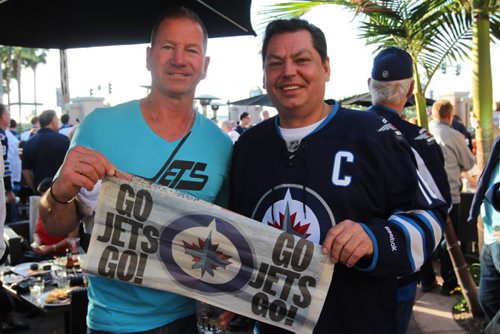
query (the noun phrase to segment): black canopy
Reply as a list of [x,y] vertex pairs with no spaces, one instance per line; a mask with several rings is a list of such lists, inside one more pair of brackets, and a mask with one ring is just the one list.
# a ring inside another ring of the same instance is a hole
[[239,0],[233,1],[221,0],[86,0],[0,0],[0,45],[6,45],[39,48],[56,48],[61,49],[83,47],[149,43],[151,29],[157,18],[170,6],[181,5],[191,8],[197,12],[207,27],[209,37],[220,37],[246,35],[255,35],[251,25],[250,14],[251,0]]
[[273,107],[273,105],[268,95],[266,94],[263,94],[255,96],[245,99],[236,101],[232,101],[228,103],[231,105],[236,105],[249,106],[256,105]]
[[[361,94],[358,94],[341,100],[340,102],[344,105],[358,105],[368,107],[372,105],[371,97],[370,93],[365,93]],[[405,107],[414,106],[415,104],[414,96],[412,95],[408,100],[406,104],[405,103]],[[426,105],[428,106],[432,106],[435,101],[435,100],[427,98],[426,99]]]

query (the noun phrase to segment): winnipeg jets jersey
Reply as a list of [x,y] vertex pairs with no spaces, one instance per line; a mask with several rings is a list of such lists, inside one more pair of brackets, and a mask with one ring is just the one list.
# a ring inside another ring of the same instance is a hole
[[[442,234],[441,222],[446,215],[446,204],[437,198],[431,189],[420,183],[408,144],[401,134],[388,122],[372,113],[349,110],[334,104],[329,115],[318,128],[303,139],[295,152],[290,153],[278,129],[278,118],[274,117],[250,129],[235,144],[231,174],[231,209],[263,223],[321,244],[330,228],[346,219],[357,221],[372,239],[374,246],[373,257],[360,260],[355,268],[336,265],[330,289],[314,333],[396,333],[396,277],[415,272],[440,241]],[[265,327],[263,334],[281,332],[276,328]]]

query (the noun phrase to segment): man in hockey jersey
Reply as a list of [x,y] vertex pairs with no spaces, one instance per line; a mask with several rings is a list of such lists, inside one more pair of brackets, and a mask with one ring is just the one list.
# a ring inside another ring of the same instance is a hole
[[[304,20],[293,19],[273,21],[267,26],[262,49],[264,85],[279,114],[250,129],[235,144],[231,173],[231,209],[259,221],[323,245],[323,251],[336,265],[330,288],[314,333],[396,333],[396,302],[397,276],[407,275],[417,270],[423,262],[425,254],[431,253],[441,238],[446,205],[434,197],[432,191],[419,184],[407,143],[391,124],[374,114],[345,109],[337,103],[330,105],[323,101],[326,83],[331,75],[325,37],[321,30]],[[261,334],[287,332],[282,329],[259,323]]]
[[[403,119],[403,109],[408,99],[413,93],[414,84],[413,75],[413,62],[411,56],[405,51],[395,47],[390,47],[381,51],[374,59],[371,76],[368,80],[368,84],[373,104],[368,110],[386,119],[400,131],[411,146],[416,161],[419,174],[438,197],[450,204],[451,202],[450,191],[444,164],[444,158],[441,149],[432,136],[426,129],[410,123]],[[416,294],[416,286],[418,279],[418,272],[398,279],[398,333],[405,333],[409,322]],[[429,259],[425,264],[432,266],[432,254],[426,254]],[[430,282],[422,282],[422,286],[427,283],[431,287],[436,277],[432,277]],[[434,273],[432,267],[430,273]]]

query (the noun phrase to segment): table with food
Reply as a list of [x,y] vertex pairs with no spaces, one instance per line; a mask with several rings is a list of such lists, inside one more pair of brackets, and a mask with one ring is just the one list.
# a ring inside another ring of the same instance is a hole
[[85,276],[81,269],[80,262],[80,257],[67,256],[39,262],[25,262],[12,267],[6,266],[0,269],[0,279],[4,288],[9,292],[39,309],[46,311],[55,308],[69,307],[70,303],[70,293],[73,289],[82,287],[86,285],[86,281]]

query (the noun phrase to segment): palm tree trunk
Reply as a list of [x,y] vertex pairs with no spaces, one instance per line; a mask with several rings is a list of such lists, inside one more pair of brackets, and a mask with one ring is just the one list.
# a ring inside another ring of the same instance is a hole
[[473,65],[473,80],[472,93],[473,110],[474,114],[479,121],[480,126],[476,133],[477,155],[477,162],[480,169],[484,167],[485,162],[488,161],[493,139],[493,116],[492,107],[493,103],[492,90],[492,75],[491,70],[490,45],[489,0],[472,0],[474,20],[473,33],[473,53],[472,57]]
[[3,66],[1,58],[0,61],[0,103],[4,104],[3,103],[3,97],[4,93],[3,84]]
[[37,81],[36,68],[37,67],[33,68],[34,80],[34,102],[35,112],[35,116],[37,116]]
[[7,78],[6,83],[8,103],[9,107],[10,107],[11,103],[11,99],[10,92],[11,94],[10,83],[12,75],[12,68],[13,64],[12,57],[12,52],[10,52],[9,56],[8,54],[8,59]]
[[421,85],[420,78],[417,67],[417,63],[414,59],[413,63],[414,73],[415,86],[414,97],[416,103],[416,107],[419,125],[424,128],[428,129],[428,120],[426,108],[426,102],[424,94],[422,91],[422,87]]
[[467,264],[460,248],[454,228],[449,217],[448,217],[446,222],[444,235],[446,240],[447,249],[451,259],[458,282],[460,285],[464,296],[471,312],[474,317],[482,317],[483,313],[478,302],[478,292],[477,287],[468,268]]
[[17,78],[18,94],[18,98],[19,116],[20,121],[22,116],[21,110],[22,104],[22,100],[21,95],[22,97],[21,90],[21,75],[20,58],[17,63],[18,65],[16,69],[17,73]]

